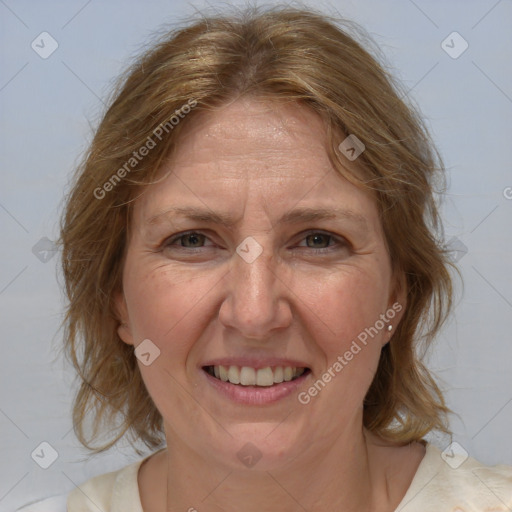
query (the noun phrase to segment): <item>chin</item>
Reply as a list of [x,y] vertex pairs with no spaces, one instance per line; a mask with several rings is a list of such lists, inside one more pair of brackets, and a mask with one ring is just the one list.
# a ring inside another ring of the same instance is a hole
[[305,440],[300,440],[297,434],[277,423],[261,422],[263,423],[241,424],[227,428],[231,435],[226,435],[220,443],[212,440],[212,445],[217,448],[216,453],[212,454],[232,470],[239,471],[245,469],[255,471],[267,471],[283,469],[303,451]]

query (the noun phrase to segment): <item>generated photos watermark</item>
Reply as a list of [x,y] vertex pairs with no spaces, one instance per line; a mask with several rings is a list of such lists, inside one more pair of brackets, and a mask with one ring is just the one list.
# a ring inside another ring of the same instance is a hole
[[369,338],[372,339],[387,327],[386,326],[403,308],[399,302],[395,302],[386,312],[380,315],[379,319],[375,322],[373,326],[367,327],[362,331],[358,335],[352,342],[348,350],[345,351],[343,355],[339,355],[334,363],[305,391],[298,393],[298,401],[305,405],[310,403],[312,399],[320,393],[331,380],[335,378],[350,362],[368,344]]
[[149,154],[150,151],[155,148],[160,141],[162,141],[164,134],[168,134],[197,104],[196,99],[189,99],[187,103],[178,108],[174,113],[166,122],[159,125],[153,130],[152,135],[149,135],[144,143],[140,146],[138,150],[132,152],[132,156],[100,187],[95,188],[93,193],[95,198],[99,200],[103,199],[107,193],[113,190],[115,186],[133,170],[137,167],[140,161]]

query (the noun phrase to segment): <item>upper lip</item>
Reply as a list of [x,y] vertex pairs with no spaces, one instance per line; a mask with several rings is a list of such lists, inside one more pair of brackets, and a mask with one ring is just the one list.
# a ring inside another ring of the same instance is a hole
[[227,357],[212,359],[207,361],[201,365],[201,367],[210,366],[219,366],[221,365],[227,367],[231,366],[246,367],[250,367],[255,369],[259,369],[267,367],[279,367],[277,366],[286,367],[309,368],[308,364],[300,361],[290,359],[273,357],[262,357],[260,358],[252,356],[254,357]]

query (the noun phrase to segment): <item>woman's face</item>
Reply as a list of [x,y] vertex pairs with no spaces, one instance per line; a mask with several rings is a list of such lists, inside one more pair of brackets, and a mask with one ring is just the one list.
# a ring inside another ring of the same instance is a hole
[[161,171],[173,171],[160,183],[150,186],[135,203],[132,228],[123,275],[123,295],[116,299],[124,326],[118,329],[123,341],[138,347],[139,367],[149,393],[164,419],[168,446],[183,446],[210,462],[240,468],[258,459],[259,469],[285,467],[290,460],[329,448],[338,437],[362,433],[362,402],[375,374],[382,346],[391,338],[386,325],[396,327],[404,301],[394,294],[395,287],[376,204],[370,195],[343,179],[331,166],[326,151],[326,132],[319,116],[302,106],[264,103],[248,99],[236,101],[216,112],[191,121],[181,136],[176,154]]

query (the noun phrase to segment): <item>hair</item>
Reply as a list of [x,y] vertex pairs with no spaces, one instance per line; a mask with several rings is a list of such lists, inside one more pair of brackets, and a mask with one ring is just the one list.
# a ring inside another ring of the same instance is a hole
[[[435,199],[436,187],[443,175],[443,164],[417,108],[413,105],[398,82],[364,46],[371,47],[373,43],[356,24],[309,9],[284,7],[262,8],[252,7],[193,19],[183,27],[174,28],[145,51],[121,77],[84,158],[75,171],[61,220],[62,267],[68,304],[63,322],[65,351],[77,371],[80,383],[73,405],[73,424],[79,441],[93,452],[105,451],[127,434],[133,446],[139,440],[151,449],[160,446],[164,440],[162,418],[147,391],[138,368],[133,348],[122,341],[117,332],[120,323],[113,299],[116,292],[122,291],[122,272],[129,236],[133,202],[155,178],[179,140],[180,131],[200,113],[211,112],[244,95],[270,101],[294,102],[314,110],[327,123],[328,151],[332,164],[344,177],[374,193],[394,273],[405,276],[406,310],[389,343],[384,346],[375,376],[364,400],[363,424],[368,430],[392,442],[407,443],[420,440],[433,429],[447,433],[447,407],[439,387],[423,362],[418,347],[428,348],[446,318],[453,302],[449,262],[438,235],[442,230]],[[343,134],[354,134],[366,147],[356,162],[365,174],[349,172],[339,147]],[[104,426],[112,428],[110,438],[102,444],[92,444]],[[87,415],[92,414],[92,429],[85,428]]]

